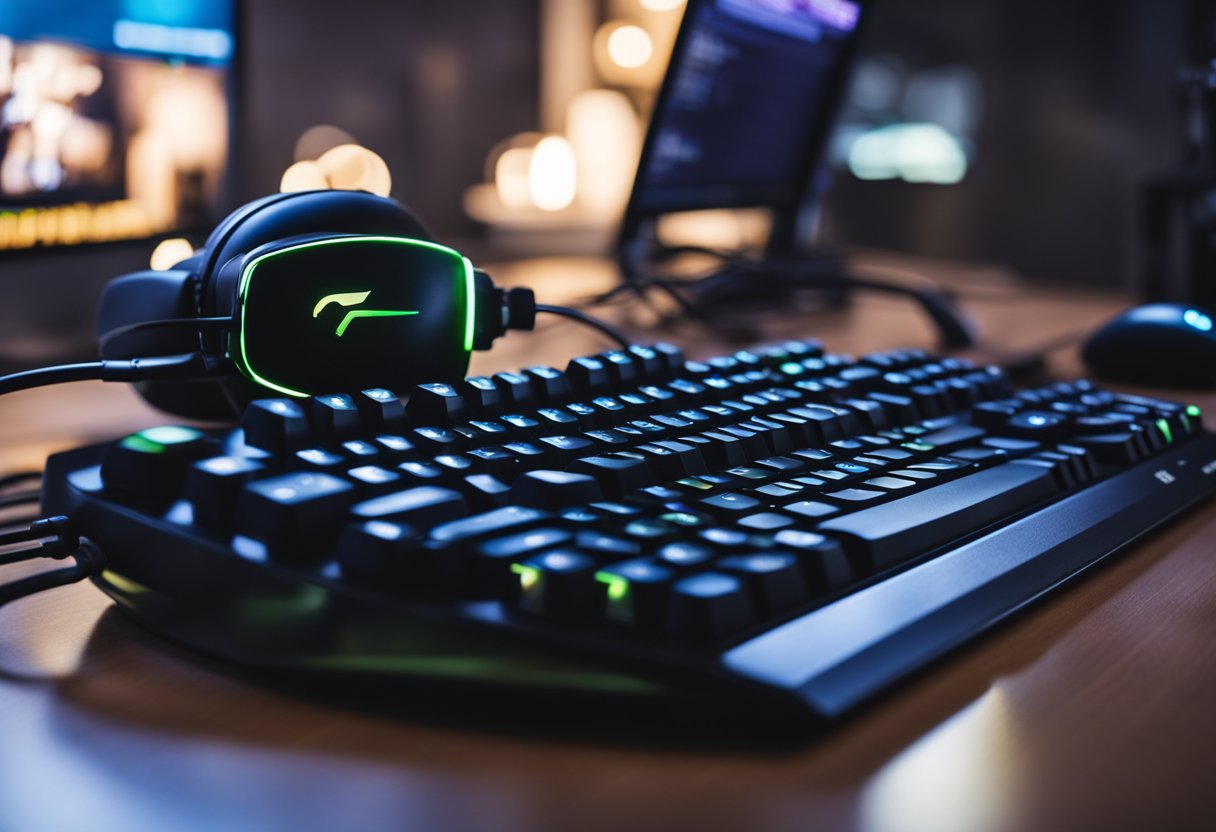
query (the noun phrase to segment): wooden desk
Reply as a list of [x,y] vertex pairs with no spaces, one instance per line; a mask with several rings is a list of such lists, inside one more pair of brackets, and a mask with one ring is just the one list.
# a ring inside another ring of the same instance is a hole
[[[1211,505],[1167,529],[925,674],[818,743],[784,751],[599,741],[529,731],[493,732],[413,718],[371,716],[258,688],[163,644],[133,627],[92,587],[80,584],[0,609],[0,830],[479,830],[866,830],[870,832],[995,832],[999,830],[1212,830],[1216,819],[1216,514]],[[166,421],[121,387],[90,383],[18,394],[0,399],[0,441],[7,469],[39,463],[48,451]],[[971,276],[968,307],[992,342],[1022,348],[1100,323],[1126,301],[1118,296],[1025,290],[993,275]],[[781,321],[774,331],[819,335],[836,351],[862,352],[903,345],[931,346],[931,331],[915,311],[901,300],[866,297],[845,313]],[[474,370],[491,371],[603,349],[596,336],[559,321],[545,324],[543,337],[510,336],[493,352],[476,358]],[[606,265],[582,261],[542,261],[509,268],[500,274],[536,285],[546,300],[558,300],[609,279]],[[676,334],[694,356],[710,355],[732,346],[693,329]],[[1077,369],[1075,355],[1063,352],[1052,366],[1066,376]],[[1216,394],[1188,398],[1216,412]]]

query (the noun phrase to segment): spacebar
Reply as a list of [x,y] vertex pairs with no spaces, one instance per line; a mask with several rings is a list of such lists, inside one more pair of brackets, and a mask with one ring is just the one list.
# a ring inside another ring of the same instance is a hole
[[847,549],[869,560],[872,568],[883,569],[953,540],[1028,507],[1056,493],[1058,489],[1050,469],[1013,462],[975,473],[903,498],[820,523],[819,530],[840,536]]

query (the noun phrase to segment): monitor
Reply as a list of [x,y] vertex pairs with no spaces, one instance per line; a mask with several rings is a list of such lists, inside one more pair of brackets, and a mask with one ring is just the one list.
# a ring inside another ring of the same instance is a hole
[[663,213],[716,208],[765,207],[792,221],[805,198],[841,97],[864,13],[860,0],[690,0],[649,128],[622,231],[622,242],[631,240],[644,222]]
[[223,215],[223,192],[232,166],[231,160],[237,0],[5,0],[0,5],[0,254],[152,238],[176,232],[205,230]]

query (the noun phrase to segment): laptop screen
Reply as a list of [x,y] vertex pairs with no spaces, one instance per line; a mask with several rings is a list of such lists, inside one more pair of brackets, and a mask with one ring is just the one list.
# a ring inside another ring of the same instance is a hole
[[632,218],[666,212],[710,208],[760,206],[795,211],[804,194],[832,119],[862,15],[862,4],[853,0],[701,0],[690,2],[650,126],[629,207]]

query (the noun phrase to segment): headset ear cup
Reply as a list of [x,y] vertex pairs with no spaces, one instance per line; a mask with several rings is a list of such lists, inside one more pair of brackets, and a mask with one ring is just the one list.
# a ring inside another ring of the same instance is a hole
[[121,327],[148,321],[197,317],[196,283],[191,272],[182,268],[164,271],[144,271],[121,276],[111,281],[103,290],[97,311],[97,334],[101,342],[100,357],[104,359],[119,359],[190,352],[198,349],[198,335],[187,330],[165,329],[131,333],[106,342],[105,336]]
[[[183,269],[164,271],[147,271],[125,275],[110,282],[104,290],[98,307],[97,324],[99,338],[121,327],[146,321],[197,317],[197,280],[191,271]],[[149,382],[136,384],[135,389],[153,406],[178,415],[201,420],[229,420],[235,415],[223,387],[215,381],[196,382]],[[99,352],[102,359],[119,359],[196,352],[200,347],[199,334],[188,329],[162,329],[131,333],[104,343]]]

